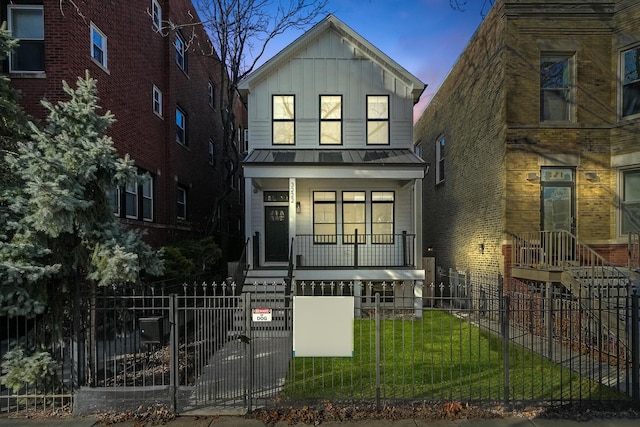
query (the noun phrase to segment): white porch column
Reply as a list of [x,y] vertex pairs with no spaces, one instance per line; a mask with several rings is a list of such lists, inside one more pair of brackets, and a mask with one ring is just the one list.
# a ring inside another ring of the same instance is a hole
[[423,281],[419,280],[414,282],[414,314],[415,318],[422,318],[423,312]]
[[251,226],[252,220],[251,216],[252,208],[252,197],[254,189],[251,178],[244,177],[244,182],[244,218],[245,242],[248,238],[249,240],[246,250],[246,261],[249,269],[254,269],[253,248],[253,234],[254,230]]
[[422,179],[416,179],[414,187],[414,228],[416,237],[415,238],[415,252],[414,256],[417,270],[423,268],[422,262],[423,252],[423,234],[422,230],[423,224],[423,203],[422,196],[423,192],[422,185]]
[[291,239],[296,236],[297,222],[297,214],[296,207],[297,199],[296,178],[289,178],[289,236],[288,247],[291,248]]

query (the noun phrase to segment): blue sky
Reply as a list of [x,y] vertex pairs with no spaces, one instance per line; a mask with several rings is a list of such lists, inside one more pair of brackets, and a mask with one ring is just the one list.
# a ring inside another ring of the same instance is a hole
[[[414,114],[417,118],[440,85],[482,20],[482,9],[486,14],[489,0],[467,0],[466,10],[462,12],[451,8],[448,0],[329,0],[328,7],[329,11],[378,48],[428,85],[419,103],[414,109]],[[303,31],[290,31],[274,39],[269,46],[264,60],[268,59],[301,35]]]

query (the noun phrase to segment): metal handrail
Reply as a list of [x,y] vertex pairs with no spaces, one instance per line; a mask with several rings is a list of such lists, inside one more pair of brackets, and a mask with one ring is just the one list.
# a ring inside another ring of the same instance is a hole
[[248,271],[247,258],[247,251],[249,244],[250,238],[247,238],[245,242],[244,247],[235,270],[232,275],[232,279],[235,284],[239,294],[242,294],[242,289],[244,285]]

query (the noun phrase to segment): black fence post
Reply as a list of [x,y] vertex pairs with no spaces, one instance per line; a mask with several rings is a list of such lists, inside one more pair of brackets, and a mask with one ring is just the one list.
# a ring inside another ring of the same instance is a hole
[[402,231],[402,248],[403,262],[403,266],[409,266],[408,262],[407,245],[407,233],[406,231]]
[[380,294],[377,292],[375,295],[375,343],[376,375],[376,408],[379,412],[381,409],[381,342],[380,308]]
[[639,376],[640,372],[640,329],[639,325],[640,317],[639,313],[640,303],[639,305],[640,294],[639,296],[636,288],[632,294],[631,301],[632,313],[631,318],[632,324],[631,331],[632,335],[631,339],[632,353],[632,399],[636,404],[640,403],[640,380]]
[[256,231],[254,236],[253,237],[253,243],[252,247],[253,251],[253,263],[254,267],[258,267],[260,266],[259,259],[260,250],[259,245],[260,237],[259,239],[260,233]]
[[501,299],[501,303],[503,306],[501,311],[502,317],[501,325],[503,340],[503,350],[504,354],[503,358],[504,378],[504,405],[507,410],[510,410],[510,389],[509,360],[509,347],[510,342],[509,331],[509,313],[510,299],[508,296]]
[[169,316],[170,338],[170,391],[171,407],[172,411],[177,412],[177,399],[178,377],[179,377],[178,368],[179,363],[178,360],[179,345],[178,330],[177,298],[177,294],[173,293],[169,295]]

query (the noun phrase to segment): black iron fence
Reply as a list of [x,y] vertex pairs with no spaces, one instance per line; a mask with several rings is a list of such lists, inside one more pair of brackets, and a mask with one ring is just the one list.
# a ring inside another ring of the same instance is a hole
[[[586,296],[577,297],[564,288],[541,288],[492,275],[450,272],[439,282],[422,286],[412,282],[291,283],[288,292],[273,284],[256,285],[257,293],[237,295],[233,286],[196,283],[167,291],[151,289],[108,289],[87,297],[77,332],[45,348],[57,362],[58,385],[47,390],[31,386],[16,390],[2,387],[2,411],[22,409],[29,399],[56,406],[56,396],[74,400],[78,412],[130,408],[156,401],[182,413],[236,409],[241,412],[260,406],[306,402],[310,400],[386,402],[405,401],[459,401],[500,403],[508,406],[523,402],[545,404],[592,401],[639,402],[638,381],[638,295],[612,296],[616,300],[593,308]],[[293,327],[297,296],[354,298],[353,322],[340,328],[352,328],[353,346],[351,357],[292,357],[295,336],[306,332]],[[10,327],[1,344],[5,355],[35,327]]]

